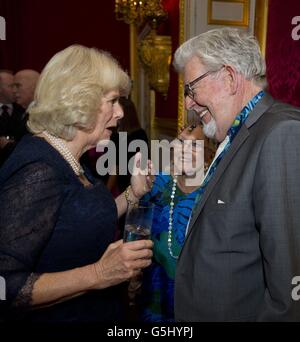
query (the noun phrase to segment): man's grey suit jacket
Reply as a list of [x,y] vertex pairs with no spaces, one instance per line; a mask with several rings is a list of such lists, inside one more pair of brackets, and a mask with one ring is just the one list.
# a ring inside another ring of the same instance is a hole
[[293,289],[292,278],[300,275],[300,109],[274,101],[267,93],[256,106],[238,133],[229,149],[219,164],[213,177],[209,183],[201,200],[198,204],[190,224],[185,243],[178,261],[175,283],[175,321],[289,321],[300,321],[300,301],[294,301],[291,294]]

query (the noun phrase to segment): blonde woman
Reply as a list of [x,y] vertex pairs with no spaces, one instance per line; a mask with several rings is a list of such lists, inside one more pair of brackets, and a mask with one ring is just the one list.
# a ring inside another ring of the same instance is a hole
[[0,171],[0,275],[5,279],[7,288],[7,306],[3,319],[20,319],[34,321],[113,321],[122,319],[122,308],[117,285],[136,275],[151,263],[152,242],[145,240],[127,243],[121,241],[113,242],[117,218],[125,212],[127,201],[136,201],[149,190],[149,183],[145,176],[136,176],[132,181],[132,186],[115,200],[103,184],[96,182],[89,172],[81,167],[79,159],[84,152],[93,147],[101,140],[110,138],[111,130],[124,114],[118,102],[119,96],[129,94],[129,77],[109,54],[80,46],[72,46],[55,55],[42,72],[35,95],[34,105],[30,107],[28,126],[32,134],[25,137]]

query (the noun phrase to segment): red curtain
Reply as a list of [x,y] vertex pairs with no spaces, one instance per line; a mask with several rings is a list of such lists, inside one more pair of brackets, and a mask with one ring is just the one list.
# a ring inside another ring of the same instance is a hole
[[129,26],[122,22],[115,20],[114,9],[114,0],[107,0],[103,1],[95,0],[78,1],[68,0],[0,0],[0,15],[5,17],[7,24],[7,41],[0,41],[0,69],[9,68],[15,71],[25,68],[32,68],[40,71],[52,56],[61,49],[76,43],[109,51],[113,56],[119,60],[123,67],[129,70],[130,61],[129,36]]
[[268,25],[266,55],[267,69],[267,75],[269,83],[269,90],[273,97],[287,103],[300,106],[300,40],[293,40],[292,35],[292,31],[295,27],[292,23],[292,18],[296,16],[300,16],[300,0],[270,0],[269,5]]

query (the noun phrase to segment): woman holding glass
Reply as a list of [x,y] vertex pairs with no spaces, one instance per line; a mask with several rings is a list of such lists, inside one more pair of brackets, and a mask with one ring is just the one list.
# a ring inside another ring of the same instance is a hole
[[135,276],[144,268],[151,264],[152,242],[143,240],[126,243],[121,241],[113,242],[118,217],[126,211],[127,201],[138,201],[150,188],[148,179],[144,176],[136,176],[132,181],[132,186],[115,201],[103,183],[96,181],[88,170],[81,167],[79,159],[84,152],[93,147],[101,140],[110,138],[112,130],[123,115],[118,99],[120,95],[125,96],[129,93],[129,77],[108,53],[79,46],[72,46],[55,55],[42,72],[35,96],[35,102],[29,111],[28,126],[32,134],[24,137],[0,171],[0,276],[6,280],[7,298],[2,313],[2,320],[20,320],[55,322],[115,321],[123,318],[121,292],[117,285]]

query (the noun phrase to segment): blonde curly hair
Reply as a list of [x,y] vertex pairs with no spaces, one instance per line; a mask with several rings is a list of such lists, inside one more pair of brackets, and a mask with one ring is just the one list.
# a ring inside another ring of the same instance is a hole
[[97,113],[101,104],[102,98],[108,91],[118,90],[122,96],[127,96],[130,90],[130,80],[126,72],[122,70],[119,64],[109,53],[92,48],[88,48],[80,45],[72,45],[53,56],[42,72],[35,92],[34,103],[28,108],[29,116],[27,126],[32,133],[38,134],[46,130],[51,134],[69,141],[73,139],[77,129],[89,131],[93,129],[96,121]]

